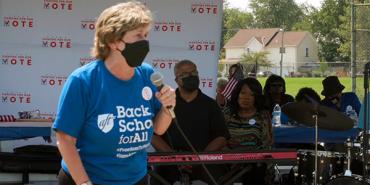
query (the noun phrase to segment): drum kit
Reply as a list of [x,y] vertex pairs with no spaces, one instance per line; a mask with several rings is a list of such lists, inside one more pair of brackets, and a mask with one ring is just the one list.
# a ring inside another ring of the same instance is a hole
[[297,159],[297,166],[293,168],[294,174],[294,184],[309,185],[357,185],[363,184],[370,185],[370,182],[367,171],[367,159],[363,156],[367,156],[368,151],[364,152],[363,148],[365,142],[363,138],[367,138],[366,133],[362,132],[356,140],[352,141],[349,138],[344,144],[346,145],[347,153],[326,151],[318,151],[318,128],[337,131],[344,131],[353,128],[354,121],[343,114],[335,110],[325,106],[320,105],[314,101],[308,102],[302,101],[300,102],[289,103],[281,107],[283,112],[283,113],[293,120],[304,125],[311,127],[315,127],[315,150],[298,150]]

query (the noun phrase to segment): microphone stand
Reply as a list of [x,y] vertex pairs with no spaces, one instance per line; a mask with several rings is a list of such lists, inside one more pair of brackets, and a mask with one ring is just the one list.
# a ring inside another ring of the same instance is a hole
[[319,103],[308,95],[305,94],[305,98],[312,104],[312,111],[311,109],[312,115],[313,120],[314,118],[315,124],[315,163],[314,168],[315,168],[313,173],[314,177],[314,183],[312,184],[317,185],[318,183],[318,176],[317,178],[318,172],[318,126],[319,108]]
[[318,126],[319,108],[319,103],[308,95],[306,94],[305,93],[305,98],[308,102],[312,104],[312,111],[311,109],[312,115],[313,120],[314,118],[315,124],[315,160],[314,160],[315,162],[313,176],[314,174],[314,180],[313,184],[316,185],[317,185],[318,181],[318,176],[317,178],[318,170]]
[[[191,149],[194,154],[199,158],[199,154],[191,143],[190,141],[185,134],[179,124],[176,117],[174,117],[173,120],[180,133],[183,137],[188,145]],[[204,163],[200,163],[202,167],[205,171],[211,180],[214,185],[218,185],[218,184],[212,175],[207,168]]]
[[368,123],[369,125],[367,118],[368,120],[368,101],[369,83],[369,75],[370,63],[369,61],[366,65],[365,63],[364,80],[364,105],[363,124],[363,128],[365,133],[363,137],[364,141],[363,139],[363,174],[364,178],[367,178],[368,174],[367,170],[368,156],[368,147],[369,143],[368,136]]
[[317,185],[318,181],[318,149],[318,117],[319,113],[318,108],[318,103],[314,102],[312,102],[313,106],[313,115],[312,117],[315,121],[315,163],[314,180],[314,185]]

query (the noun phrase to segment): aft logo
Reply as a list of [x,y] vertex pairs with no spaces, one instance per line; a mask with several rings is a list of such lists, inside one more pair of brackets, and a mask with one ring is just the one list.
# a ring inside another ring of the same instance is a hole
[[34,18],[30,17],[16,16],[9,17],[5,16],[3,19],[4,27],[14,28],[25,29],[29,29],[34,27]]
[[31,102],[31,94],[29,93],[18,93],[8,92],[5,92],[1,93],[1,103],[18,104],[30,104]]
[[181,60],[177,59],[165,59],[157,58],[152,60],[152,66],[156,69],[172,69],[176,63],[177,63]]
[[181,32],[182,30],[182,23],[178,22],[155,22],[154,27],[154,31],[161,32]]
[[66,76],[62,76],[48,75],[42,75],[41,78],[41,85],[56,87],[57,85],[57,87],[62,86],[65,82],[67,78]]
[[2,55],[1,58],[1,63],[2,65],[17,66],[25,66],[29,67],[32,66],[32,58],[31,56],[23,55]]
[[95,58],[91,57],[81,57],[79,62],[80,66],[83,66],[95,60]]
[[71,0],[44,0],[43,8],[46,9],[54,10],[65,11],[72,11],[73,9],[73,1]]
[[191,6],[191,12],[192,14],[207,15],[217,15],[218,13],[218,6],[217,2],[213,2],[206,1],[208,2],[202,2],[192,3]]
[[98,127],[102,132],[107,133],[112,130],[113,126],[114,126],[114,122],[115,116],[112,114],[100,114],[102,115],[98,115],[98,119],[97,121]]
[[81,29],[84,30],[95,30],[95,22],[97,21],[90,19],[84,19],[86,20],[81,20]]
[[42,38],[42,47],[49,48],[65,48],[70,49],[72,47],[72,43],[71,39],[67,38],[55,37],[51,37],[49,38]]
[[216,47],[215,41],[190,41],[188,45],[189,49],[189,50],[196,51],[215,51]]
[[201,78],[200,81],[200,87],[203,88],[212,88],[213,86],[213,79],[211,78]]

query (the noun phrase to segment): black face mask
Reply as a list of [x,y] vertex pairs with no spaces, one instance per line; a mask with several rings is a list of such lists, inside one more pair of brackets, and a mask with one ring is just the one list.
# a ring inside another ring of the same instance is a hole
[[125,48],[121,53],[125,58],[129,66],[134,67],[140,66],[143,62],[146,56],[149,51],[149,41],[145,40],[141,40],[133,43],[125,43]]
[[182,77],[183,87],[184,89],[189,92],[192,92],[198,89],[200,81],[198,76],[188,76],[183,78]]

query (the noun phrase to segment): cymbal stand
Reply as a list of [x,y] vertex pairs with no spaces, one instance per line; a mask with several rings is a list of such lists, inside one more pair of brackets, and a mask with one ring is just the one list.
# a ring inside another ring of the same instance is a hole
[[352,176],[352,173],[350,168],[351,164],[352,157],[351,154],[351,150],[353,145],[350,138],[348,138],[346,142],[347,152],[347,169],[345,171],[344,176]]
[[316,111],[314,115],[313,114],[313,118],[315,121],[315,161],[314,178],[314,185],[317,185],[317,178],[318,180],[317,176],[318,172],[317,174],[318,168],[318,145],[317,147],[318,143],[318,114]]

